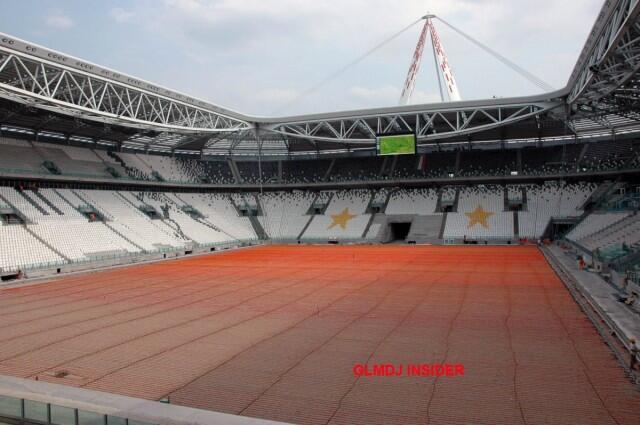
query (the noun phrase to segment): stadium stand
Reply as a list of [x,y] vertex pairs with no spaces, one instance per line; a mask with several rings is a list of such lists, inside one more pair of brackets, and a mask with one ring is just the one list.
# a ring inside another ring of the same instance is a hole
[[574,227],[571,231],[567,233],[566,238],[591,253],[607,253],[610,255],[614,253],[621,255],[629,251],[636,250],[640,241],[640,217],[637,212],[627,211],[595,211],[589,214]]
[[575,148],[552,147],[534,148],[530,147],[522,150],[522,174],[527,175],[545,175],[557,173],[565,173],[576,169],[575,156],[567,153],[567,150],[575,151]]
[[552,217],[578,217],[584,212],[579,209],[589,196],[595,189],[596,185],[591,183],[579,183],[575,184],[559,185],[555,184],[531,185],[526,187],[526,210],[518,212],[519,233],[519,237],[532,238],[537,238],[543,235]]
[[507,192],[507,197],[508,201],[517,202],[522,202],[524,197],[523,196],[523,192],[524,186],[520,185],[508,185],[506,186]]
[[35,152],[46,161],[50,161],[64,174],[109,177],[113,177],[106,172],[106,167],[101,159],[90,149],[45,143],[36,143],[32,143]]
[[[425,21],[399,104],[374,106],[368,98],[355,110],[302,114],[296,108],[315,108],[319,104],[286,102],[288,116],[251,116],[3,34],[0,38],[0,287],[0,376],[0,396],[0,425],[215,423],[370,423],[639,424],[638,400],[640,320],[640,121],[637,109],[640,2],[606,0],[566,86],[554,89],[522,67],[507,64],[544,92],[487,99],[461,98],[435,28],[446,21],[429,13],[401,31]],[[431,34],[442,103],[410,102],[427,31]],[[203,415],[191,408],[226,411],[238,416]],[[395,367],[427,380],[400,379]],[[370,370],[381,372],[390,379],[368,379]],[[496,53],[456,29],[485,52]],[[152,16],[137,9],[136,22]],[[478,92],[493,90],[478,79]]]
[[[627,141],[614,142],[611,147],[602,142],[583,144],[492,151],[476,150],[462,150],[390,157],[367,157],[324,159],[269,160],[261,161],[258,167],[258,161],[207,160],[151,154],[124,152],[109,152],[98,149],[49,143],[33,142],[4,137],[0,139],[0,170],[26,174],[47,174],[58,173],[71,176],[90,176],[105,179],[127,179],[184,183],[285,183],[342,182],[370,180],[411,179],[428,179],[460,177],[507,176],[513,174],[534,176],[573,173],[593,173],[634,168],[639,165],[637,144]],[[234,176],[234,166],[238,175]]]
[[0,137],[0,168],[7,170],[11,170],[22,171],[26,173],[45,173],[46,169],[42,165],[44,160],[37,155],[30,143],[22,140],[4,137]]
[[[127,255],[199,248],[240,241],[256,241],[261,238],[292,241],[376,241],[391,224],[373,217],[401,217],[401,222],[413,223],[407,240],[446,240],[513,241],[519,238],[539,238],[545,234],[552,219],[577,219],[584,214],[581,208],[597,187],[596,183],[541,184],[449,186],[442,188],[384,188],[373,190],[351,189],[315,192],[307,190],[283,191],[268,191],[261,194],[232,192],[228,193],[187,193],[59,188],[38,188],[34,186],[0,186],[0,205],[5,204],[17,223],[4,226],[22,226],[26,231],[16,233],[26,246],[43,252],[33,263],[6,259],[4,268],[35,267],[35,263],[89,261],[107,256]],[[568,234],[568,238],[591,249],[605,248],[614,245],[632,245],[638,242],[629,232],[635,232],[636,220],[621,221],[625,213],[590,214]],[[136,156],[124,155],[148,172],[152,169],[167,178],[191,178],[179,162],[167,157],[144,161]],[[111,156],[90,152],[84,156],[70,152],[69,156],[104,165]],[[609,234],[600,230],[611,227]]]
[[136,245],[142,247],[146,250],[151,251],[164,248],[184,248],[185,240],[178,235],[160,219],[155,220],[151,219],[140,210],[141,202],[129,192],[121,192],[90,190],[76,190],[75,193],[79,200],[86,200],[90,206],[95,206],[106,216],[108,225],[116,231],[129,238]]
[[457,211],[447,214],[444,235],[444,239],[478,239],[482,238],[489,239],[493,238],[500,239],[514,239],[513,212],[504,212],[504,191],[502,187],[496,186],[463,187],[459,192]]
[[455,166],[456,152],[435,152],[418,156],[409,155],[397,157],[391,164],[392,171],[391,176],[395,178],[409,179],[414,178],[436,178],[445,177],[451,172],[455,172]]
[[460,160],[460,168],[457,172],[457,175],[470,177],[471,176],[502,175],[509,175],[511,171],[518,169],[517,164],[516,151],[511,151],[505,150],[498,152],[475,150],[477,151],[461,151]]
[[278,161],[261,161],[259,165],[254,161],[249,162],[236,162],[242,182],[251,183],[255,184],[261,182],[276,182],[279,180],[278,175]]
[[329,204],[323,215],[315,215],[302,237],[303,240],[329,240],[352,239],[359,239],[363,237],[366,227],[372,215],[365,213],[372,196],[371,192],[367,190],[344,190],[338,191],[333,195]]
[[228,195],[215,193],[209,194],[200,194],[182,193],[178,195],[186,204],[192,206],[203,214],[205,221],[223,230],[228,236],[230,240],[256,240],[257,236],[248,217],[241,217]]
[[282,177],[284,182],[301,183],[309,183],[321,181],[324,181],[326,175],[332,162],[332,159],[319,159],[315,160],[298,160],[282,161]]
[[155,180],[153,177],[153,172],[154,170],[139,157],[138,154],[122,153],[112,154],[124,164],[129,175],[134,178],[142,180]]
[[23,226],[9,225],[0,225],[0,238],[2,241],[2,250],[0,250],[0,270],[5,271],[9,271],[20,270],[32,267],[51,266],[55,266],[65,263],[65,259],[39,240]]
[[587,145],[583,155],[579,162],[579,171],[604,171],[621,169],[633,156],[632,140],[615,140],[605,144],[599,143]]
[[391,193],[385,213],[389,215],[396,214],[409,214],[426,215],[434,213],[437,206],[438,194],[434,189],[400,189]]
[[335,160],[331,169],[330,178],[331,181],[343,181],[368,180],[375,180],[380,178],[380,172],[384,159],[381,157],[375,157],[373,158],[338,158]]
[[581,243],[588,249],[594,251],[597,249],[607,249],[613,246],[632,248],[637,248],[637,245],[640,240],[640,217],[636,214],[632,214],[616,222],[597,232],[592,233],[591,235],[580,240]]
[[207,183],[218,183],[227,184],[234,183],[235,179],[227,161],[202,161],[191,159],[177,158],[175,159],[186,174],[191,175],[195,174],[198,180]]
[[149,169],[158,173],[164,181],[197,183],[201,181],[198,177],[198,175],[202,175],[202,167],[195,163],[185,161],[179,162],[171,157],[155,155],[146,155],[143,157],[146,165],[148,165]]
[[200,245],[210,245],[230,240],[231,238],[220,229],[203,218],[196,218],[185,212],[184,207],[188,206],[179,199],[175,194],[156,192],[141,192],[137,194],[137,198],[146,205],[153,207],[160,215],[163,221],[185,240],[194,242]]
[[305,191],[295,191],[291,192],[279,192],[265,193],[260,196],[260,201],[264,214],[259,219],[270,238],[278,240],[296,240],[300,235],[313,216],[307,215],[316,196],[314,193]]
[[373,240],[377,238],[379,233],[382,226],[381,224],[377,223],[373,223],[369,228],[365,236],[366,241],[367,240]]
[[580,222],[567,234],[567,238],[577,241],[590,236],[595,233],[599,232],[609,226],[626,218],[630,214],[627,212],[597,212],[587,216]]

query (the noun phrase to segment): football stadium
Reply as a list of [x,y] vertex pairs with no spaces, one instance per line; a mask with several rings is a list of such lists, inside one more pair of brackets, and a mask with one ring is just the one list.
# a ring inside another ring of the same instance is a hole
[[[430,424],[435,425],[640,424],[640,81],[640,1],[606,0],[592,22],[580,22],[588,35],[563,88],[555,89],[444,16],[428,13],[347,65],[345,70],[403,33],[415,43],[403,49],[410,63],[399,101],[383,107],[268,116],[248,115],[66,53],[59,48],[0,32],[0,424],[112,425],[231,424]],[[537,87],[537,94],[465,99],[445,50],[455,34]],[[431,77],[439,94],[434,102],[415,101],[416,80]],[[543,50],[527,53],[545,59]]]

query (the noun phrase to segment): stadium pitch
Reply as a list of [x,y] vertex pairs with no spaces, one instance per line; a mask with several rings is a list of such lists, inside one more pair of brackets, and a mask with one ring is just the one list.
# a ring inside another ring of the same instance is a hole
[[[640,424],[640,394],[634,389],[586,316],[582,313],[536,247],[410,246],[268,246],[63,277],[47,283],[0,289],[0,373],[156,400],[168,397],[170,403],[263,418],[309,424],[365,423],[494,424]],[[462,366],[457,374],[435,373],[357,373],[368,367],[383,371],[389,365],[396,368],[409,365]]]

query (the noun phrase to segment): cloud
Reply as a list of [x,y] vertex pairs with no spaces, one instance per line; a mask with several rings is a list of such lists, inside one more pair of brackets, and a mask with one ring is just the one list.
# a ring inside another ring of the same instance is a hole
[[[336,77],[326,78],[428,12],[435,14],[557,88],[564,86],[602,4],[602,0],[582,0],[578,2],[547,0],[402,0],[396,0],[148,0],[131,0],[124,7],[106,6],[106,13],[92,14],[91,2],[81,2],[74,14],[83,17],[83,27],[104,27],[100,55],[112,59],[107,65],[171,88],[247,113],[263,115],[284,108],[291,114],[397,105],[422,23],[418,23]],[[439,21],[434,21],[464,100],[540,93],[539,89]],[[439,102],[439,97],[430,45],[426,44],[412,103]],[[292,99],[325,80],[321,87],[288,106]],[[136,19],[136,25],[114,25]],[[126,56],[121,53],[122,43],[128,43]],[[94,62],[103,63],[97,53],[92,53]]]
[[401,93],[399,87],[388,85],[375,88],[370,88],[358,86],[353,86],[348,89],[348,93],[357,100],[369,103],[376,103],[393,104],[394,100],[397,103]]
[[64,30],[72,28],[75,24],[73,20],[69,17],[61,13],[55,13],[45,18],[45,24],[50,27],[57,29]]
[[427,92],[419,90],[414,90],[413,94],[411,98],[411,104],[421,104],[436,103],[442,101],[439,94]]
[[110,17],[118,23],[124,23],[130,21],[135,15],[134,11],[126,10],[118,7],[116,8],[111,9],[109,13]]
[[262,90],[255,93],[256,100],[272,102],[275,106],[280,105],[286,104],[294,100],[299,96],[299,92],[295,90],[291,89],[283,88],[270,88]]
[[[398,105],[401,94],[401,90],[399,86],[387,85],[373,88],[357,86],[350,87],[348,90],[349,95],[353,97],[355,101],[363,103],[367,105],[380,106]],[[411,99],[411,104],[422,104],[440,102],[439,94],[431,93],[419,90],[414,90]]]

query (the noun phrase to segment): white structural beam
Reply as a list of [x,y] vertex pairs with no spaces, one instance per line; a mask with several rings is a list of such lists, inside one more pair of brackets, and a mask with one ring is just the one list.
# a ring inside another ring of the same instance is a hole
[[567,100],[569,104],[583,104],[593,102],[608,95],[631,79],[640,70],[640,24],[637,17],[640,12],[640,2],[636,0],[617,0],[609,3],[605,6],[585,48],[580,57],[569,84],[570,90]]
[[139,87],[61,64],[37,56],[19,52],[0,44],[0,97],[59,113],[106,123],[150,130],[207,133],[232,132],[252,128],[252,124],[245,120],[204,107],[199,106]]
[[406,79],[404,84],[399,103],[401,105],[405,105],[409,103],[414,90],[415,85],[420,67],[427,33],[430,25],[430,19],[425,17],[425,22],[420,34],[412,59]]
[[462,101],[457,84],[440,38],[431,19],[427,18],[429,25],[430,35],[437,62],[438,70],[442,76],[442,82],[446,89],[449,101]]
[[[205,149],[229,144],[229,150],[256,142],[249,136],[258,130],[284,140],[287,146],[292,143],[319,146],[331,141],[349,147],[357,144],[371,146],[379,134],[394,132],[416,133],[421,144],[455,138],[494,137],[488,130],[500,128],[511,129],[510,137],[539,137],[545,129],[547,136],[565,136],[567,127],[577,135],[608,131],[640,131],[640,125],[636,111],[640,110],[640,80],[637,76],[640,69],[640,0],[609,0],[605,4],[566,87],[555,92],[519,98],[503,98],[455,102],[457,90],[448,90],[451,102],[323,113],[284,117],[250,117],[54,51],[0,33],[0,97],[38,108],[86,120],[139,129],[125,143],[138,147],[171,149],[190,145],[196,139]],[[444,54],[438,62],[441,67],[445,62]],[[410,77],[407,88],[416,83]]]
[[263,126],[265,130],[291,137],[330,142],[347,142],[353,144],[370,144],[375,142],[376,135],[394,132],[416,133],[419,141],[423,142],[483,131],[517,122],[562,107],[563,103],[560,99],[527,103],[470,106],[450,104],[434,105],[425,105],[424,110],[367,115],[363,114],[332,119],[323,119],[292,121]]

